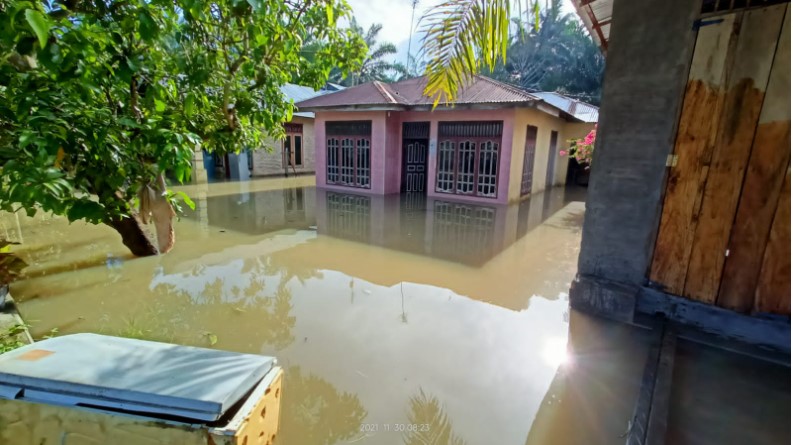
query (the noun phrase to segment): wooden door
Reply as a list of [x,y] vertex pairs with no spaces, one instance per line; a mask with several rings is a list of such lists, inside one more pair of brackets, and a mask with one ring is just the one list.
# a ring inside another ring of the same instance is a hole
[[521,196],[530,195],[532,188],[534,161],[535,156],[537,135],[538,130],[536,126],[527,125],[526,139],[524,149],[524,155],[522,176],[521,185]]
[[[748,10],[701,21],[689,75],[665,196],[664,204],[650,274],[651,281],[670,293],[744,312],[754,307],[765,254],[776,256],[768,247],[772,224],[780,207],[789,206],[789,196],[784,198],[783,185],[790,158],[790,31],[788,5],[777,5],[765,8]],[[787,299],[787,312],[789,316],[789,268],[787,274],[788,292],[765,299]],[[774,303],[762,307],[785,307]],[[789,242],[785,247],[789,263]]]
[[553,187],[555,172],[555,161],[558,154],[558,131],[551,131],[551,136],[550,140],[545,185],[546,189]]
[[412,122],[403,124],[402,182],[401,189],[402,193],[426,193],[428,152],[429,134],[429,122]]
[[402,191],[409,193],[417,192],[420,193],[426,193],[426,182],[427,160],[428,152],[427,150],[428,140],[424,139],[420,140],[403,140],[403,174]]

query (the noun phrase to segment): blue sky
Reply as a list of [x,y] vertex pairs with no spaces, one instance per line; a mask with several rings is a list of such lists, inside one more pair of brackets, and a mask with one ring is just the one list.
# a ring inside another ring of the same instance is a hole
[[[356,18],[361,26],[367,28],[374,23],[379,23],[384,26],[380,34],[380,41],[388,41],[393,43],[398,47],[397,61],[405,63],[407,54],[408,40],[410,35],[411,5],[411,0],[347,0],[353,9]],[[445,0],[420,0],[416,9],[415,23],[420,17],[428,8],[443,2]],[[421,46],[420,37],[414,34],[411,51],[414,55]],[[563,4],[565,12],[575,13],[571,0],[564,0]]]

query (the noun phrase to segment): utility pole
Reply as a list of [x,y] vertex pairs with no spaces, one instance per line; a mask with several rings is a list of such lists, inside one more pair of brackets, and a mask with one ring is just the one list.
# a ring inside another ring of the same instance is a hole
[[415,11],[418,4],[419,0],[411,0],[412,6],[411,20],[410,27],[410,31],[408,44],[407,55],[406,65],[405,66],[409,74],[410,70],[411,48],[414,21]]

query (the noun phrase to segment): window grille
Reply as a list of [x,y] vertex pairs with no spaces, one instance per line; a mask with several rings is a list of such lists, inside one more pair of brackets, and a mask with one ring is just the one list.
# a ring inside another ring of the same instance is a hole
[[361,188],[371,188],[371,121],[345,121],[343,122],[326,122],[327,146],[327,172],[326,183]]
[[439,127],[439,138],[436,175],[436,192],[496,198],[498,193],[498,180],[500,144],[503,127],[503,122],[440,122]]

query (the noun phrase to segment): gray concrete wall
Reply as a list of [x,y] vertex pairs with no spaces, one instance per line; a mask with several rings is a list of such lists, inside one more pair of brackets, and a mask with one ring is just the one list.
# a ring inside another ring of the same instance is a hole
[[589,183],[586,214],[579,263],[579,279],[571,291],[571,304],[621,318],[632,318],[633,289],[645,283],[656,236],[666,178],[665,158],[672,152],[678,119],[696,34],[692,25],[698,15],[700,3],[687,0],[615,0],[606,67],[598,136]]

